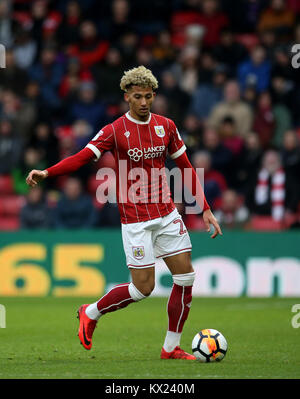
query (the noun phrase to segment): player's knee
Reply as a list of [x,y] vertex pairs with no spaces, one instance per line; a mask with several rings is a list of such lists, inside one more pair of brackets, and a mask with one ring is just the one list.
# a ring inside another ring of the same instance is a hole
[[174,283],[180,286],[193,286],[194,281],[195,279],[195,273],[193,270],[192,272],[181,274],[177,274],[173,275],[173,279]]
[[140,290],[141,290],[142,294],[146,297],[150,296],[153,290],[154,290],[154,286],[155,286],[153,282],[149,282],[143,285],[142,286]]
[[131,296],[134,301],[139,301],[146,298],[146,297],[150,295],[154,288],[154,283],[152,287],[152,285],[136,285],[132,283],[130,283],[129,286],[129,292]]

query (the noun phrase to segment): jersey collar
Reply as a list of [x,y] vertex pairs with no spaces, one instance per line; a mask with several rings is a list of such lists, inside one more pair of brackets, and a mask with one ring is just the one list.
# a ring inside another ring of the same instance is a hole
[[137,124],[143,125],[148,124],[149,124],[152,115],[151,112],[147,121],[141,121],[134,118],[130,116],[129,111],[124,115],[128,118],[126,119],[128,119],[133,122]]

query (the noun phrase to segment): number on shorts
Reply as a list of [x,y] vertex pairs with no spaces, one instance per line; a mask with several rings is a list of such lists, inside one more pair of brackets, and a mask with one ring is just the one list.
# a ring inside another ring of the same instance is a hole
[[182,235],[186,233],[187,232],[185,228],[184,227],[183,221],[181,219],[177,219],[173,221],[174,224],[179,223],[180,225],[180,229],[179,234]]

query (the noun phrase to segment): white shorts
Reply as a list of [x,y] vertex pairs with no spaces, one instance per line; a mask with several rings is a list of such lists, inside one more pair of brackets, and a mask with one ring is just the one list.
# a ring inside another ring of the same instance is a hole
[[180,215],[176,208],[166,216],[143,222],[126,224],[122,224],[122,233],[123,245],[126,257],[126,261],[128,268],[147,268],[155,266],[155,258],[163,258],[185,252],[190,252],[192,247],[189,235]]

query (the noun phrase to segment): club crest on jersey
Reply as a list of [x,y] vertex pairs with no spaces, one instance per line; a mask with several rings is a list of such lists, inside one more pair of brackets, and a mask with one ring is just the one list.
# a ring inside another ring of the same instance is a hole
[[127,138],[130,136],[130,132],[128,131],[127,130],[124,134],[126,137]]
[[134,258],[138,260],[143,259],[145,255],[145,251],[143,246],[139,246],[141,247],[132,247],[133,253]]
[[165,131],[163,126],[154,126],[155,131],[158,137],[164,137],[165,135]]

